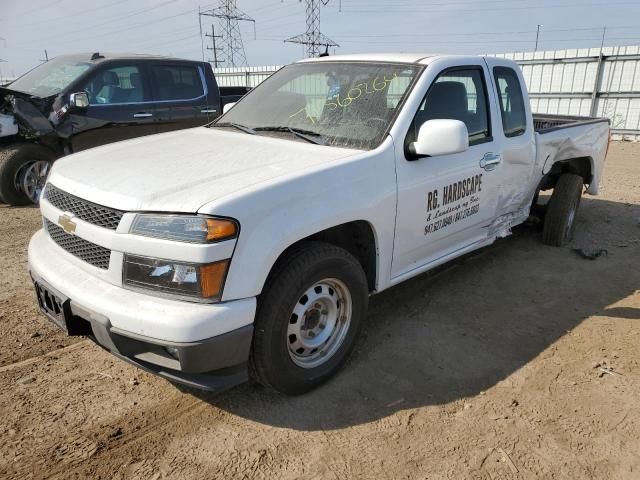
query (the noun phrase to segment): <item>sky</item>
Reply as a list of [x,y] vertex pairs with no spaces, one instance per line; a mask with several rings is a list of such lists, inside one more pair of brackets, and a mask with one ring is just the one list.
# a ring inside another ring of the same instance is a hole
[[[341,46],[334,53],[379,52],[496,53],[531,51],[535,48],[537,26],[541,24],[538,51],[600,46],[606,25],[605,46],[640,45],[640,0],[330,0],[321,9],[321,31]],[[44,61],[46,48],[49,58],[66,53],[89,52],[128,52],[158,54],[202,60],[203,51],[197,10],[215,7],[218,2],[206,0],[0,0],[0,78],[18,76]],[[248,65],[282,65],[304,57],[303,46],[285,43],[284,39],[305,32],[305,3],[298,0],[236,0],[238,8],[255,20],[255,32],[253,22],[242,22],[241,29]],[[210,32],[211,19],[204,17],[203,28]],[[210,58],[210,52],[205,50],[205,58]],[[205,47],[211,41],[205,37]]]

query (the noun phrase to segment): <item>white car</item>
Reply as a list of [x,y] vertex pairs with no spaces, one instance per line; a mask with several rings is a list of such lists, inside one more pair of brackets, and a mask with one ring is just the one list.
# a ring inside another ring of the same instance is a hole
[[145,137],[99,147],[60,159],[52,169],[40,203],[44,228],[35,234],[29,245],[29,267],[43,312],[71,335],[86,335],[117,356],[168,379],[202,389],[220,390],[250,378],[287,394],[300,394],[320,385],[339,370],[354,347],[366,317],[368,297],[473,250],[487,246],[528,218],[541,190],[554,189],[544,217],[543,241],[563,246],[571,237],[582,192],[597,194],[609,140],[608,119],[533,116],[519,67],[510,61],[493,57],[404,54],[335,56],[298,62],[276,72],[209,126]]

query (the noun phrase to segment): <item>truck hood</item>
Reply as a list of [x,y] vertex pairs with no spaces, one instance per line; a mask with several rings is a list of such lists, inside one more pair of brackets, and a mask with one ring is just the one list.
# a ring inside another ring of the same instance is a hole
[[247,134],[226,129],[198,127],[191,129],[143,137],[94,148],[60,159],[54,164],[49,181],[66,192],[95,203],[126,211],[160,211],[194,213],[203,205],[243,189],[281,177],[294,175],[362,152],[358,150],[322,146],[286,139]]

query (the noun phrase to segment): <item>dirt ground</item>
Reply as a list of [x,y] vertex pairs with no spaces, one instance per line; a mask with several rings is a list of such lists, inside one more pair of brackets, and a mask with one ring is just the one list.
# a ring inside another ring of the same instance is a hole
[[[27,241],[40,224],[37,208],[0,208],[0,367],[0,478],[79,478],[124,479],[199,478],[320,479],[331,478],[494,479],[640,479],[640,144],[614,143],[610,152],[601,197],[583,197],[575,241],[567,249],[543,246],[536,228],[519,228],[514,235],[436,275],[423,275],[372,298],[366,333],[346,370],[325,386],[308,395],[289,399],[247,384],[217,396],[182,389],[117,360],[87,340],[65,338],[38,313],[26,269]],[[572,248],[604,248],[608,253],[593,261],[581,258]]]

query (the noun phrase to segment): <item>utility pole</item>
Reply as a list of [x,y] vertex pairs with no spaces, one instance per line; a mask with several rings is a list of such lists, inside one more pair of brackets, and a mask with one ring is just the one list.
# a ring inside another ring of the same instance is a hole
[[[0,73],[0,86],[4,86],[5,85],[5,81],[3,80],[1,70]],[[3,59],[0,59],[0,63],[6,63],[7,61]]]
[[535,47],[534,51],[537,51],[538,47],[540,31],[541,25],[539,24],[537,25],[537,29],[536,38]]
[[217,7],[199,13],[199,15],[212,17],[218,20],[222,25],[222,35],[220,36],[222,45],[221,49],[228,64],[233,67],[238,66],[245,66],[247,62],[239,25],[241,21],[253,22],[255,30],[255,20],[237,8],[236,4],[236,0],[219,0]]
[[[604,62],[605,58],[603,52],[604,44],[606,35],[607,27],[603,26],[603,31],[596,73],[596,77],[594,81],[594,86],[592,91],[591,100],[590,116],[594,117],[598,115],[598,105],[604,72]],[[602,110],[602,116],[607,116],[608,98],[605,98]],[[610,75],[611,81],[614,75]]]
[[216,46],[216,39],[223,37],[220,35],[215,35],[215,27],[212,22],[211,29],[211,34],[204,34],[212,40],[212,47],[207,46],[206,49],[212,51],[213,55],[213,62],[211,58],[207,61],[214,64],[214,68],[218,68],[219,64],[225,63],[223,59],[218,59],[218,51],[220,48]]
[[307,57],[317,57],[332,46],[339,47],[339,45],[329,38],[320,32],[320,4],[326,5],[330,0],[305,0],[306,16],[306,24],[307,28],[305,33],[289,38],[284,42],[301,44],[306,46],[306,53]]
[[604,46],[607,29],[607,28],[605,25],[603,28],[602,40],[601,41],[600,54],[602,54],[602,51]]

